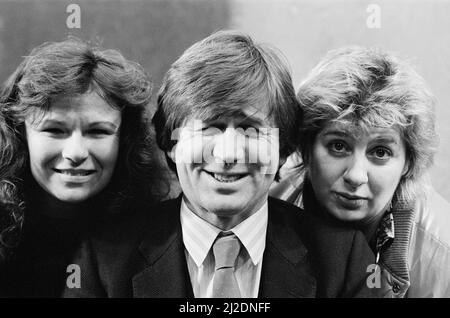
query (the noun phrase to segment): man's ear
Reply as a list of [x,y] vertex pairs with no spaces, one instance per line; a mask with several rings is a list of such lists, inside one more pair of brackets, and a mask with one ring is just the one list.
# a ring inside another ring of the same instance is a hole
[[279,182],[280,178],[280,168],[283,166],[287,159],[287,157],[283,156],[284,157],[280,157],[279,162],[278,168],[276,173],[275,175],[275,179],[273,179],[277,182]]
[[280,156],[279,163],[279,168],[284,165],[287,160],[287,157],[286,156],[282,156],[281,158]]
[[174,164],[175,164],[176,160],[176,154],[175,156],[176,150],[176,144],[170,151],[166,151],[166,155],[171,159]]

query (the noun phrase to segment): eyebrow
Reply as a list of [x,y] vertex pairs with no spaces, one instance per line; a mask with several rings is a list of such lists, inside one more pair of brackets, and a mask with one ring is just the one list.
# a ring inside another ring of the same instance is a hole
[[[263,126],[264,122],[258,118],[253,117],[249,116],[239,116],[238,118],[234,118],[238,124],[248,124],[253,125],[251,124]],[[203,121],[206,123],[224,123],[224,124],[228,123],[228,119],[233,119],[233,117],[227,117],[223,118],[219,117],[217,118],[207,119]]]
[[243,119],[244,118],[242,122],[247,122],[255,124],[259,124],[259,125],[263,126],[265,122],[266,121],[272,124],[275,124],[275,120],[274,120],[273,116],[267,115],[266,117],[262,118],[257,117],[257,115],[260,111],[260,109],[256,108],[255,107],[255,112],[248,114],[246,114],[244,113]]
[[352,137],[353,139],[353,135],[352,133],[348,131],[336,130],[330,129],[332,130],[325,130],[322,134],[323,137],[331,135],[335,136],[346,137]]
[[239,120],[239,123],[242,124],[250,124],[261,125],[261,127],[264,123],[261,119],[250,116],[246,116],[241,120]]
[[65,123],[64,121],[52,119],[43,119],[39,121],[38,124],[39,125],[53,124],[60,125],[64,125]]
[[[89,127],[100,125],[104,125],[114,130],[116,130],[120,127],[119,126],[112,122],[108,121],[97,121],[95,122],[89,123]],[[54,124],[57,125],[63,125],[67,124],[65,122],[61,120],[51,119],[45,119],[41,121],[40,125]]]
[[385,136],[378,136],[373,139],[378,142],[379,142],[395,144],[398,144],[398,140],[392,136],[387,135]]
[[[332,136],[336,136],[350,138],[357,139],[356,135],[350,131],[346,130],[336,130],[330,129],[332,130],[326,131],[322,134],[323,137],[331,135]],[[390,135],[380,135],[373,138],[373,141],[386,143],[395,144],[399,144],[398,139]]]

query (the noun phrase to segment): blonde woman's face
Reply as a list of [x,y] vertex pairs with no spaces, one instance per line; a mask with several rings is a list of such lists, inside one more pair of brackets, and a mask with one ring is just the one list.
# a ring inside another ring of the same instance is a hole
[[389,205],[402,176],[407,169],[404,143],[398,131],[394,129],[382,128],[372,128],[367,131],[350,129],[343,125],[331,124],[318,135],[313,145],[309,172],[312,185],[318,202],[323,205],[330,214],[343,221],[355,221],[365,223],[380,218]]
[[74,203],[86,200],[104,189],[111,179],[117,159],[119,147],[119,134],[121,122],[121,112],[108,105],[96,92],[91,92],[79,96],[55,99],[51,104],[50,110],[41,118],[31,115],[25,120],[26,134],[32,175],[41,187],[61,201]]

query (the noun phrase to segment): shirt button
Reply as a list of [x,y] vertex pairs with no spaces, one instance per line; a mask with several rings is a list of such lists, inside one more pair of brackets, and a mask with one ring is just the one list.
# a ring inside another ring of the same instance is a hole
[[395,294],[399,293],[400,289],[400,287],[398,283],[394,282],[392,288],[393,293],[395,293]]

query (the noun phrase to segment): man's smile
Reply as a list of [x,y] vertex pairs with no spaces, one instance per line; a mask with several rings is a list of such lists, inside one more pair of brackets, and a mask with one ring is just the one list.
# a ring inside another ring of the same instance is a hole
[[247,173],[240,173],[220,172],[211,172],[206,170],[202,170],[205,172],[209,175],[213,177],[216,181],[223,183],[232,183],[237,181],[243,178],[249,174]]

